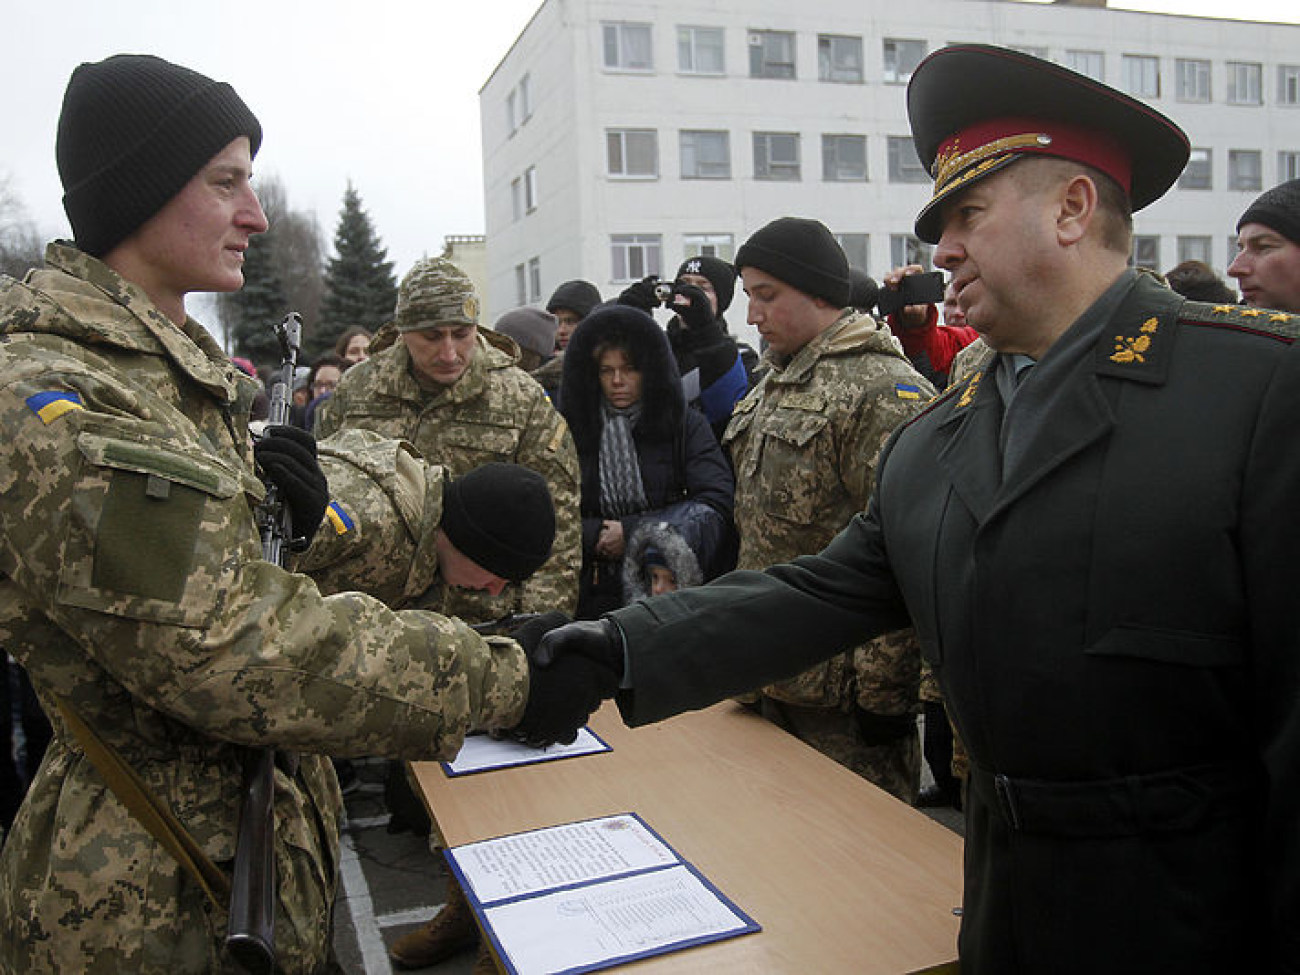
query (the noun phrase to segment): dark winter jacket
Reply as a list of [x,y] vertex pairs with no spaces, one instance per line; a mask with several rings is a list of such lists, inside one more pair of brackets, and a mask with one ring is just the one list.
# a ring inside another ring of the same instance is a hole
[[[686,407],[674,359],[664,332],[648,314],[626,306],[614,305],[597,310],[576,328],[565,353],[560,410],[568,422],[580,458],[583,559],[578,616],[587,618],[624,604],[620,563],[603,563],[595,557],[595,545],[603,518],[600,508],[599,461],[602,394],[593,351],[607,337],[619,336],[642,375],[641,413],[633,432],[647,506],[644,512],[622,518],[625,543],[631,540],[638,525],[673,503],[689,498],[704,503],[721,515],[730,538],[734,483],[730,467],[703,415]],[[695,553],[708,579],[723,569],[718,550]]]
[[734,406],[752,387],[752,372],[758,358],[751,349],[738,343],[728,332],[725,320],[720,314],[715,321],[703,328],[687,326],[677,315],[668,322],[667,333],[682,382],[685,397],[689,406],[703,413],[720,442]]

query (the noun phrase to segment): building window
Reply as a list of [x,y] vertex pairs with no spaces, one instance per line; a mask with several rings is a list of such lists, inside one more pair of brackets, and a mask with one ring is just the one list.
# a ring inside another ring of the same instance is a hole
[[649,71],[653,69],[651,24],[614,22],[602,24],[604,66],[609,69],[632,71]]
[[869,265],[869,235],[865,233],[836,233],[835,237],[845,254],[850,266],[865,272]]
[[525,264],[515,264],[516,305],[521,306],[528,303],[527,278],[527,270]]
[[657,132],[653,130],[635,129],[612,129],[606,131],[607,155],[607,171],[609,176],[636,178],[653,178],[658,176]]
[[1129,262],[1134,266],[1147,268],[1153,270],[1160,270],[1160,237],[1153,235],[1134,235],[1132,241],[1132,249]]
[[1160,94],[1159,71],[1159,58],[1152,56],[1122,55],[1123,87],[1126,92],[1136,97],[1149,98],[1158,98]]
[[929,182],[930,178],[917,155],[912,137],[907,136],[889,136],[888,141],[888,150],[889,182],[924,183]]
[[541,282],[540,257],[534,257],[528,260],[527,268],[528,288],[526,304],[541,301]]
[[801,137],[796,133],[772,133],[756,132],[753,136],[754,166],[754,175],[757,180],[781,180],[793,181],[801,179],[799,142]]
[[828,82],[859,83],[863,82],[863,55],[862,38],[854,36],[828,35],[818,35],[818,75],[820,81]]
[[1084,50],[1066,50],[1063,63],[1066,67],[1095,80],[1104,82],[1104,53],[1100,51]]
[[611,258],[612,274],[614,282],[629,282],[639,280],[649,275],[661,275],[661,234],[626,234],[611,236]]
[[1199,261],[1206,264],[1211,264],[1212,239],[1208,236],[1179,236],[1177,242],[1179,263],[1190,261]]
[[823,134],[822,139],[823,179],[827,181],[862,181],[868,179],[866,148],[866,137],[862,135],[829,135]]
[[887,83],[905,83],[909,81],[914,70],[926,54],[926,45],[925,41],[887,38],[883,40],[883,59],[884,65],[883,80]]
[[1300,151],[1278,151],[1278,183],[1300,178]]
[[1229,190],[1257,191],[1262,189],[1262,171],[1261,152],[1257,150],[1229,150],[1228,156],[1229,172]]
[[517,87],[520,116],[520,125],[524,124],[531,118],[532,110],[530,92],[530,76],[526,73],[519,82]]
[[711,256],[730,262],[734,256],[734,243],[732,234],[684,234],[683,240],[684,257]]
[[1178,181],[1179,189],[1201,189],[1208,190],[1212,188],[1212,155],[1211,150],[1203,148],[1191,148],[1188,162]]
[[518,127],[517,114],[517,91],[513,88],[509,93],[506,100],[506,110],[509,135],[513,136]]
[[1189,59],[1176,59],[1176,68],[1177,100],[1184,102],[1207,103],[1211,101],[1211,66],[1209,60]]
[[891,267],[901,267],[911,264],[915,264],[927,269],[931,267],[931,259],[932,247],[911,234],[890,234],[890,253]]
[[535,166],[531,166],[525,171],[524,178],[524,193],[525,211],[529,213],[536,209],[538,200],[537,175]]
[[683,130],[680,135],[681,175],[682,179],[727,179],[731,177],[729,133],[725,131]]
[[522,177],[516,177],[511,183],[512,216],[515,221],[519,220],[524,216],[523,185],[523,181]]
[[721,75],[725,73],[723,34],[723,28],[680,26],[677,29],[677,38],[679,69],[682,73],[712,75]]
[[1294,65],[1278,65],[1278,103],[1291,106],[1300,105],[1300,66]]
[[794,79],[796,75],[795,54],[795,36],[793,32],[781,31],[750,31],[748,37],[750,78],[763,78]]
[[1262,65],[1258,63],[1234,62],[1229,61],[1227,65],[1227,101],[1231,104],[1257,105],[1262,103]]

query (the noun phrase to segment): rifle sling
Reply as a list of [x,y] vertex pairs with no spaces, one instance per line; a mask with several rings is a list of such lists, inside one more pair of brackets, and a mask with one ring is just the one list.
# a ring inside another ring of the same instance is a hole
[[225,912],[230,893],[230,880],[200,847],[198,843],[167,805],[152,793],[134,768],[127,763],[111,744],[105,741],[79,716],[66,699],[56,699],[59,712],[89,759],[115,796],[150,834],[198,884],[215,908]]

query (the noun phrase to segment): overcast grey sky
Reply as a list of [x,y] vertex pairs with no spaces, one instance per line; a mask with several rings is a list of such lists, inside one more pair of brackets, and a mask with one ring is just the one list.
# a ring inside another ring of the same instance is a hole
[[[293,208],[314,212],[324,233],[331,239],[346,182],[352,178],[400,274],[423,253],[439,253],[445,235],[484,232],[477,92],[540,4],[540,0],[273,0],[237,5],[179,0],[64,0],[44,10],[2,0],[6,27],[0,58],[0,85],[6,104],[0,167],[44,237],[67,235],[53,151],[57,115],[68,77],[77,64],[124,52],[156,54],[232,84],[264,124],[265,139],[255,169],[281,177]],[[1286,0],[1111,0],[1111,6],[1200,15],[1289,22],[1300,22],[1300,2]]]

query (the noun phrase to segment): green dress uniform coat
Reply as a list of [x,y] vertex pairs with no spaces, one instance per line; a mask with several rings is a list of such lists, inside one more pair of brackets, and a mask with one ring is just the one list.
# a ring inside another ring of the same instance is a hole
[[[395,612],[356,591],[323,598],[312,580],[263,561],[253,508],[265,491],[252,470],[247,418],[253,390],[197,322],[176,326],[136,286],[70,245],[51,244],[44,269],[0,284],[0,643],[22,663],[47,706],[61,698],[133,767],[156,798],[167,804],[214,863],[228,872],[234,853],[242,767],[250,749],[270,746],[307,753],[292,776],[277,770],[274,815],[278,892],[276,938],[280,972],[317,972],[329,963],[341,796],[325,754],[437,759],[453,756],[469,727],[511,727],[521,718],[527,690],[526,662],[513,640],[484,640],[460,622],[426,612]],[[195,882],[123,807],[54,712],[55,736],[0,858],[0,972],[207,973],[232,969],[222,948],[227,912],[208,903]]]
[[[398,341],[345,372],[336,392],[317,412],[317,435],[324,439],[344,428],[361,428],[411,442],[426,461],[446,467],[454,478],[488,462],[514,463],[530,468],[545,477],[556,507],[556,534],[550,559],[522,585],[511,585],[497,598],[478,592],[444,589],[445,599],[429,607],[478,623],[514,612],[544,612],[557,609],[572,615],[576,607],[581,551],[578,460],[567,426],[536,381],[514,365],[515,355],[491,344],[488,333],[480,330],[474,355],[462,379],[447,387],[424,388],[416,381],[405,345]],[[508,338],[491,335],[507,349],[517,348]]]
[[[977,370],[890,440],[870,507],[821,553],[758,573],[734,573],[711,584],[614,613],[628,640],[631,690],[621,703],[631,723],[651,721],[788,674],[911,616],[971,759],[961,951],[964,974],[1300,972],[1300,633],[1295,609],[1300,563],[1300,319],[1268,310],[1192,304],[1150,279],[1129,274],[1114,287],[1115,306],[1055,388],[1018,463],[1002,478],[999,442],[1002,406],[996,383]],[[1056,346],[1036,366],[1046,370]]]

